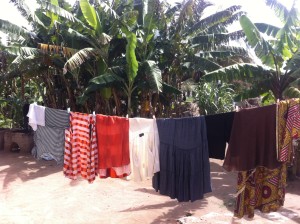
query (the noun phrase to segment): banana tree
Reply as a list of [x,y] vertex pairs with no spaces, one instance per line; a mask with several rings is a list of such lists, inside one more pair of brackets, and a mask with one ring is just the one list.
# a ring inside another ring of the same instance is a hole
[[261,96],[268,98],[273,97],[276,99],[282,99],[289,96],[292,91],[295,98],[297,91],[294,91],[300,77],[299,70],[299,61],[297,60],[299,53],[299,36],[297,32],[297,27],[299,27],[299,14],[295,6],[296,1],[293,2],[292,6],[289,10],[278,1],[274,0],[267,0],[266,4],[272,8],[283,24],[282,28],[271,25],[262,23],[254,23],[244,14],[240,19],[240,23],[246,38],[248,45],[253,48],[256,55],[260,60],[261,65],[251,64],[245,64],[239,63],[223,68],[218,69],[207,73],[204,77],[206,81],[219,80],[231,82],[235,80],[242,80],[252,84],[241,95],[242,98],[247,98]]

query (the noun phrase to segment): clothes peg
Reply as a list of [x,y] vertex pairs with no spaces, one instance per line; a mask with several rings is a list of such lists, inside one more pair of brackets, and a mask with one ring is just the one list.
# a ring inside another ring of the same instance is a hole
[[70,108],[67,108],[67,112],[70,113]]
[[155,119],[155,115],[153,115],[153,119]]
[[126,118],[128,118],[128,114],[127,113]]
[[93,116],[95,116],[96,115],[94,110],[93,112]]

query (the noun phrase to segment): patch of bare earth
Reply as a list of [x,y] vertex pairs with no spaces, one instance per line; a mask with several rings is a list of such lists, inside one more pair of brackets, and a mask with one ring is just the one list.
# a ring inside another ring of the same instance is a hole
[[238,219],[233,217],[233,212],[235,201],[234,196],[236,184],[236,173],[225,173],[221,167],[222,161],[216,160],[211,160],[211,173],[213,192],[206,195],[204,199],[191,203],[180,203],[158,193],[153,190],[151,180],[138,183],[120,179],[96,179],[91,185],[84,180],[71,181],[63,176],[62,166],[58,166],[52,161],[37,161],[28,153],[16,153],[0,151],[0,223],[19,223],[23,224],[30,223],[68,223],[72,224],[83,223],[127,224],[144,223],[212,223],[216,224],[227,223],[300,223],[300,181],[296,180],[288,183],[285,205],[277,212],[266,214],[257,211],[253,219],[244,218]]

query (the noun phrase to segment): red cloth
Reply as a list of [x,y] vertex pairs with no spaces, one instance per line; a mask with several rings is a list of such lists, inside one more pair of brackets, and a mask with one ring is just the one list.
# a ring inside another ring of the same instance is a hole
[[126,118],[114,116],[107,116],[98,114],[96,117],[96,127],[98,146],[99,171],[100,177],[122,177],[126,176],[130,174],[130,165],[129,142],[129,120]]

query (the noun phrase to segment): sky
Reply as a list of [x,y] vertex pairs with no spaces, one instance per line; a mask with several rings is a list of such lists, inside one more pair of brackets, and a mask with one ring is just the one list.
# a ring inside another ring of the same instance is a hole
[[[206,14],[207,15],[211,14],[226,8],[232,5],[242,5],[242,10],[246,11],[250,19],[255,22],[264,22],[275,25],[280,25],[280,22],[278,18],[276,18],[273,11],[265,5],[264,0],[208,0],[216,6],[210,7]],[[7,20],[11,22],[25,27],[30,28],[25,19],[24,19],[13,5],[12,3],[9,3],[9,0],[1,0],[0,15],[0,19]],[[291,7],[292,0],[278,0],[281,2],[287,7]],[[34,5],[35,0],[24,0],[27,2],[32,3],[28,5]],[[239,29],[239,24],[237,24],[231,28],[235,30]],[[180,0],[168,0],[168,2],[180,2]],[[77,0],[67,0],[72,4]],[[300,8],[300,1],[297,2],[299,10]]]

